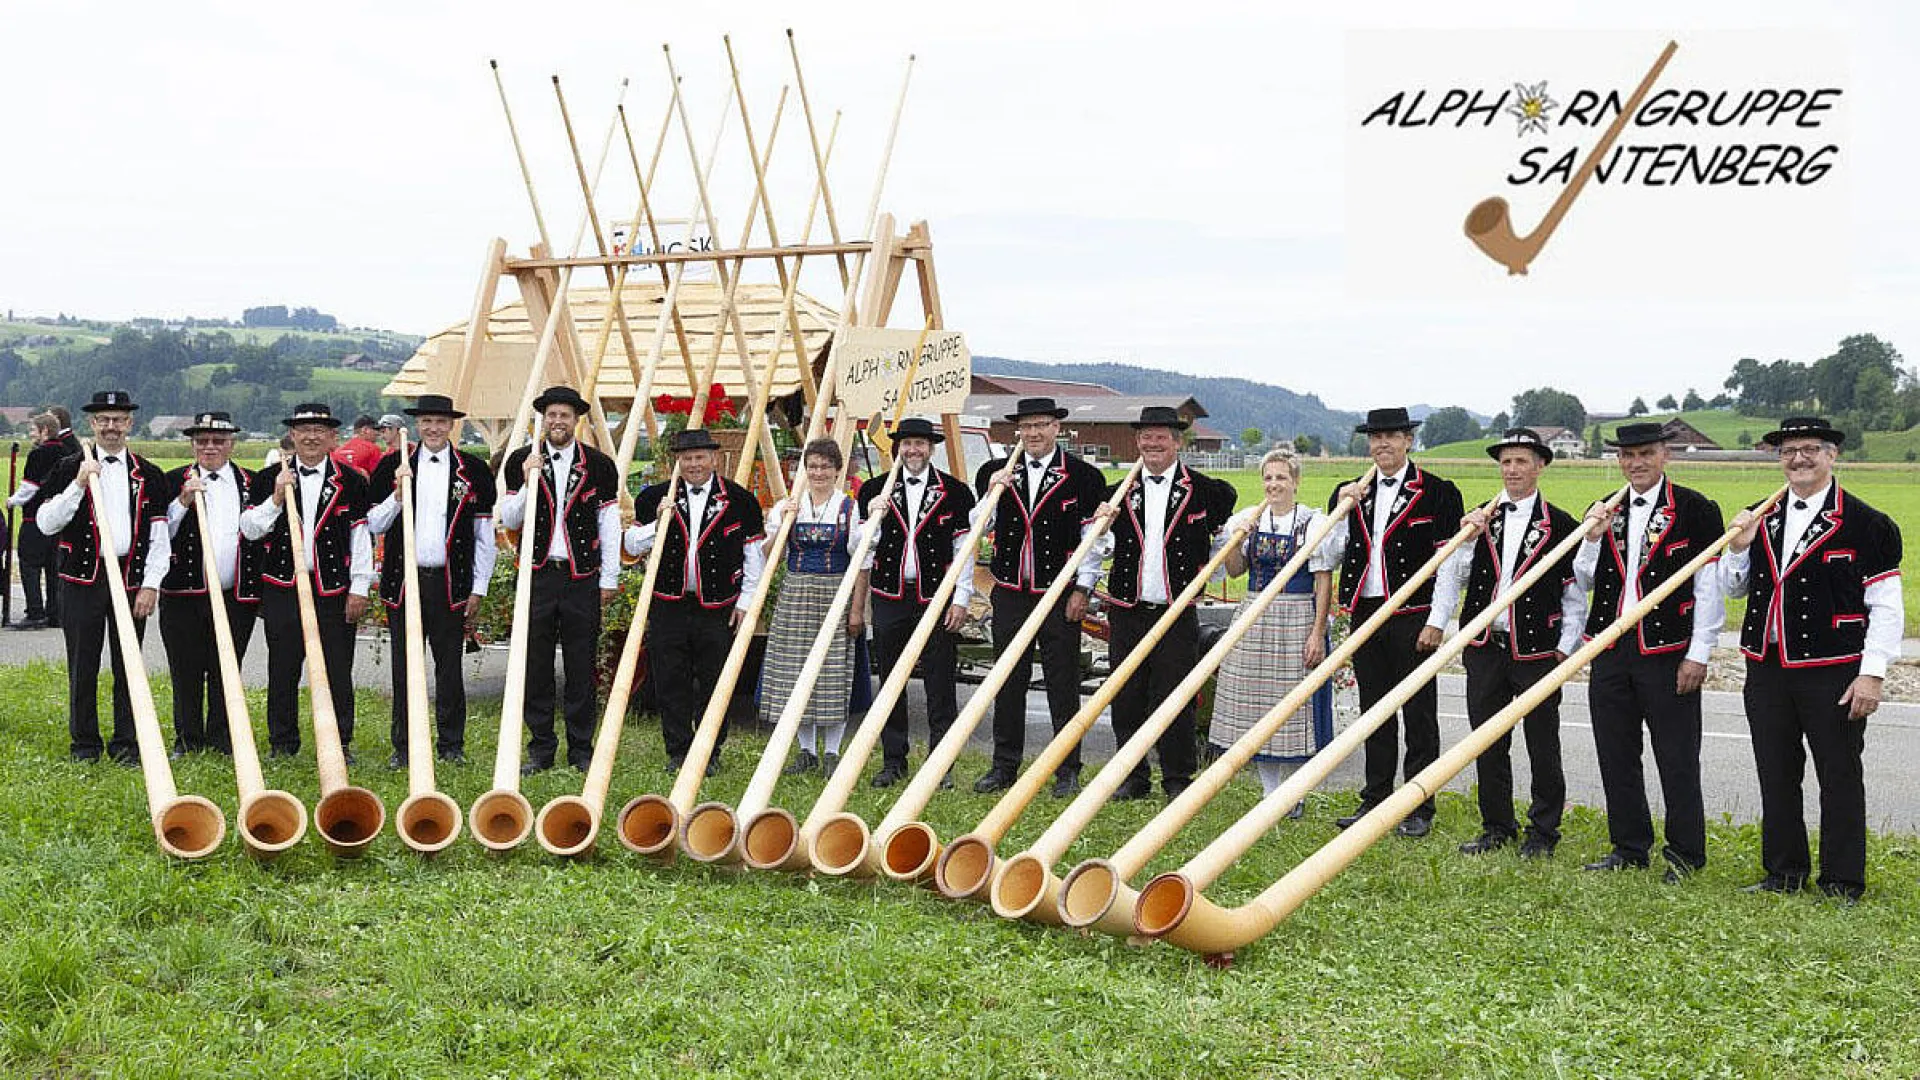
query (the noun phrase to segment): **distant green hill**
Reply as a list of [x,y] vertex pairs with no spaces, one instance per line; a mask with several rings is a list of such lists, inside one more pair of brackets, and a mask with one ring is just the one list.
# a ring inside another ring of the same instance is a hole
[[1194,396],[1208,412],[1205,424],[1237,441],[1242,430],[1257,427],[1270,438],[1316,434],[1336,449],[1345,447],[1359,415],[1326,407],[1317,396],[1240,378],[1206,377],[1116,363],[1043,363],[977,355],[972,359],[977,373],[1100,383],[1128,395],[1184,394]]

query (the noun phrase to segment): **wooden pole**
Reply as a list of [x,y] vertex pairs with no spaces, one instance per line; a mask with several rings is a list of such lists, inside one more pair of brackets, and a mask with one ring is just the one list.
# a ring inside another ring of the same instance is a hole
[[456,802],[437,790],[425,666],[425,645],[418,566],[418,547],[411,470],[412,456],[405,428],[401,430],[398,462],[405,469],[397,479],[402,531],[403,589],[403,632],[407,655],[406,682],[409,794],[395,813],[396,832],[406,846],[423,856],[437,853],[453,843],[461,831],[461,810]]
[[[133,716],[137,746],[151,824],[163,853],[182,860],[196,860],[212,853],[224,838],[226,825],[221,808],[203,796],[178,794],[151,690],[140,641],[117,552],[117,544],[105,506],[98,472],[87,476],[85,486],[100,545],[97,555],[109,594],[115,632]],[[89,439],[83,445],[85,461],[97,463],[97,446]],[[129,537],[129,553],[136,547],[138,537]],[[131,528],[138,529],[141,523],[130,519]]]
[[[1137,926],[1183,948],[1230,960],[1231,953],[1270,931],[1490,747],[1506,735],[1537,706],[1635,626],[1684,583],[1715,561],[1740,530],[1731,525],[1714,541],[1516,699],[1478,727],[1384,801],[1241,908],[1224,910],[1198,894],[1158,888],[1159,878],[1142,893],[1136,915]],[[1764,516],[1789,489],[1784,485],[1755,510]],[[1183,910],[1172,906],[1178,900],[1190,901]]]
[[517,541],[515,591],[492,787],[473,802],[467,820],[474,839],[490,851],[501,854],[522,844],[532,829],[535,815],[530,803],[519,791],[521,750],[523,740],[535,531],[533,517],[538,511],[537,491],[527,493],[527,515]]
[[288,791],[266,789],[223,591],[219,583],[218,559],[213,544],[204,492],[196,492],[193,500],[218,663],[220,667],[223,703],[233,752],[238,800],[237,821],[242,841],[249,854],[262,861],[270,860],[299,842],[308,827],[306,806]]
[[500,277],[504,271],[504,260],[507,243],[503,238],[495,238],[489,242],[464,337],[461,356],[449,389],[449,395],[458,407],[471,403],[473,390],[480,369],[483,364],[493,305]]
[[497,60],[489,59],[490,65],[519,170],[527,192],[541,245],[551,248],[550,240],[533,185],[530,173],[499,70]]
[[[841,242],[840,230],[827,187],[827,164],[831,153],[823,153],[805,85],[803,72],[793,32],[790,28],[786,33],[795,76],[795,82],[808,128],[809,140],[831,239],[836,244]],[[835,254],[843,290],[849,288],[852,280],[844,254]],[[828,140],[829,149],[832,143],[831,133]]]

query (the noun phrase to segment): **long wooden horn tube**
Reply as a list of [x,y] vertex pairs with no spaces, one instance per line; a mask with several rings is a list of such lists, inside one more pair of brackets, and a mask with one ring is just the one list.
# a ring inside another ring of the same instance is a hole
[[[758,582],[727,660],[677,779],[668,796],[644,795],[629,802],[620,813],[619,827],[623,842],[644,854],[663,854],[679,835],[683,818],[692,808],[730,699],[773,577],[769,572]],[[905,99],[906,85],[903,81],[872,193],[866,224],[870,235],[879,216],[879,205]],[[829,354],[824,384],[809,421],[807,436],[809,441],[823,431],[842,350],[834,349]],[[854,290],[858,285],[861,273],[856,273],[844,295],[835,337],[839,338],[849,324]],[[785,520],[766,550],[770,565],[782,555],[792,523],[791,517]],[[867,251],[862,251],[855,262],[863,274]],[[782,330],[777,327],[773,354],[777,355]],[[908,79],[913,60],[908,58]]]
[[[100,508],[106,505],[97,473],[87,478],[86,487],[100,543],[98,554],[110,595],[111,609],[131,706],[150,819],[162,852],[185,861],[205,857],[217,849],[227,830],[224,815],[218,805],[199,795],[179,795],[173,777],[125,584],[110,521]],[[97,460],[97,448],[90,439],[84,446],[88,461]],[[131,527],[138,530],[140,523],[132,520]]]
[[[1309,531],[1298,550],[1237,617],[1196,666],[1101,768],[1083,790],[1028,849],[990,868],[989,899],[996,913],[1006,918],[1021,918],[1050,923],[1055,920],[1053,900],[1061,884],[1051,870],[1118,789],[1135,766],[1141,763],[1189,699],[1193,698],[1296,575],[1306,568],[1314,553],[1343,518],[1355,509],[1358,500],[1341,498],[1330,515]],[[1390,609],[1406,599],[1398,595],[1382,607]],[[1358,482],[1368,483],[1375,472],[1371,466]],[[1417,584],[1404,591],[1410,596]]]
[[[793,31],[790,27],[786,32],[795,78],[795,83],[808,129],[809,139],[831,240],[836,245],[841,242],[840,231],[830,195],[826,186],[826,173],[833,137],[830,132],[827,143],[828,150],[823,153],[808,95]],[[843,288],[847,287],[850,277],[845,253],[836,253],[838,268]]]
[[[403,633],[407,652],[406,685],[409,794],[395,813],[395,831],[406,846],[423,855],[435,854],[453,843],[461,831],[462,817],[460,807],[454,800],[437,790],[425,668],[425,641],[421,609],[417,554],[418,549],[411,472],[398,478],[403,547]],[[410,445],[403,428],[401,435],[398,461],[410,464]]]
[[[1563,572],[1563,562],[1601,526],[1599,516],[1588,516],[1580,527],[1564,538],[1469,621],[1375,705],[1353,721],[1270,795],[1264,798],[1211,843],[1174,872],[1157,877],[1150,887],[1163,898],[1155,902],[1156,910],[1165,910],[1165,893],[1181,889],[1196,893],[1208,887],[1284,817],[1289,809],[1320,783],[1408,700],[1538,582],[1551,573]],[[1111,912],[1106,928],[1125,918],[1119,933],[1133,933],[1133,907]],[[1291,714],[1303,701],[1291,693],[1270,711]],[[1630,488],[1623,487],[1604,504],[1612,509]],[[1155,933],[1164,933],[1172,927],[1156,927]]]
[[[1187,950],[1225,956],[1268,933],[1395,826],[1513,728],[1538,705],[1615,642],[1683,584],[1714,561],[1740,531],[1732,525],[1717,539],[1524,693],[1477,728],[1359,820],[1243,906],[1233,909],[1221,908],[1202,895],[1178,889],[1156,889],[1159,878],[1143,892],[1136,910],[1137,926]],[[1756,509],[1763,516],[1789,490],[1783,486]]]
[[869,877],[882,873],[897,880],[915,881],[930,871],[939,854],[939,844],[931,829],[916,820],[966,745],[978,723],[993,710],[995,696],[1021,664],[1045,620],[1052,615],[1091,552],[1110,529],[1113,516],[1139,478],[1142,466],[1137,461],[1097,510],[1092,528],[1086,531],[1028,617],[1009,641],[942,739],[871,834],[857,817],[843,812],[824,824],[814,849],[814,867],[828,874]]
[[527,499],[528,515],[518,540],[514,599],[492,787],[473,802],[467,818],[471,834],[484,848],[497,853],[511,850],[524,842],[533,827],[534,813],[530,803],[519,790],[521,749],[523,741],[535,532],[531,518],[540,502],[530,492]]
[[[758,869],[776,869],[798,872],[812,867],[815,842],[822,826],[843,809],[885,727],[887,718],[906,690],[916,662],[942,621],[962,576],[972,576],[984,529],[971,528],[903,649],[863,719],[842,749],[841,761],[804,819],[798,826],[789,812],[774,806],[747,820],[743,842],[748,866]],[[1019,455],[1009,455],[1006,464],[993,478],[975,513],[976,522],[990,519],[1010,481]],[[853,831],[865,845],[865,825],[855,817]]]
[[194,504],[216,648],[221,675],[223,702],[232,746],[238,799],[237,824],[244,847],[254,857],[265,862],[297,844],[307,829],[307,810],[298,798],[283,790],[266,789],[223,593],[219,586],[218,558],[213,546],[203,491],[195,495]]
[[[387,814],[383,803],[373,791],[350,785],[320,635],[300,512],[297,482],[286,490],[284,511],[288,528],[297,603],[300,617],[321,797],[314,809],[314,825],[323,841],[336,856],[358,856],[381,832]],[[292,467],[291,458],[282,467]]]
[[[1110,857],[1087,860],[1068,873],[1045,904],[1044,918],[1080,928],[1099,922],[1103,929],[1111,929],[1115,920],[1125,918],[1133,899],[1129,881],[1212,799],[1312,694],[1350,660],[1360,647],[1385,625],[1439,567],[1478,532],[1472,525],[1464,525],[1364,622],[1351,630],[1344,641],[1282,700],[1284,708],[1276,707],[1202,773],[1194,786],[1204,790],[1195,799],[1177,798]],[[1483,505],[1490,510],[1502,498],[1498,495]]]
[[1112,671],[1070,721],[1056,735],[981,821],[971,830],[946,845],[934,867],[933,881],[938,892],[952,899],[978,898],[991,880],[997,845],[1060,765],[1145,662],[1159,642],[1203,592],[1214,573],[1254,527],[1257,519],[1250,519],[1227,534],[1222,545],[1173,600],[1126,659]]

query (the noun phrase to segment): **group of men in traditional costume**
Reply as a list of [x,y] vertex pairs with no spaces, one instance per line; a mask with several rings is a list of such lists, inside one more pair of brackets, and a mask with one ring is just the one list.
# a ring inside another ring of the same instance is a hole
[[[1259,590],[1323,515],[1295,506],[1299,460],[1278,451],[1261,464],[1267,500],[1235,517],[1235,488],[1180,461],[1184,416],[1151,406],[1134,422],[1140,472],[1122,499],[1099,469],[1061,444],[1063,409],[1047,397],[1021,399],[1011,416],[1018,441],[966,483],[931,463],[942,432],[915,417],[890,432],[902,467],[862,565],[851,561],[883,476],[843,493],[838,446],[803,447],[807,483],[765,515],[754,494],[717,473],[719,444],[703,429],[672,436],[678,483],[643,487],[624,530],[615,463],[574,437],[590,403],[564,385],[537,398],[541,438],[507,457],[499,476],[452,441],[462,415],[447,398],[424,394],[413,408],[419,439],[381,454],[366,475],[335,457],[336,419],[324,404],[298,405],[287,419],[292,454],[254,473],[230,460],[237,429],[222,412],[195,417],[192,464],[166,474],[126,448],[136,405],[125,391],[101,391],[84,407],[96,444],[82,454],[67,432],[48,432],[15,499],[59,550],[60,595],[29,615],[58,623],[67,643],[71,752],[76,759],[138,759],[102,561],[111,542],[140,628],[157,609],[173,678],[176,751],[228,750],[202,550],[210,544],[239,651],[261,623],[268,648],[268,730],[273,755],[298,751],[297,686],[306,657],[293,575],[309,573],[342,740],[352,745],[354,630],[376,581],[372,538],[400,520],[399,480],[412,481],[425,643],[435,665],[436,754],[462,760],[466,706],[460,655],[496,563],[495,520],[532,545],[526,773],[557,764],[555,651],[566,670],[558,695],[567,763],[583,770],[591,758],[602,609],[620,589],[621,556],[661,550],[646,639],[669,768],[680,769],[768,555],[766,539],[791,518],[784,594],[768,649],[762,706],[777,712],[841,576],[858,575],[847,638],[868,638],[879,675],[892,671],[973,529],[991,536],[990,637],[1004,649],[1063,571],[1074,577],[993,703],[991,768],[972,785],[981,794],[1011,787],[1026,755],[1027,686],[1036,652],[1055,731],[1080,708],[1082,621],[1103,572],[1113,664],[1130,658],[1237,519],[1248,526],[1225,564]],[[1764,515],[1742,510],[1727,554],[1683,583],[1592,664],[1589,701],[1612,847],[1586,870],[1646,868],[1656,842],[1640,758],[1650,737],[1667,814],[1662,855],[1668,881],[1681,881],[1707,862],[1701,779],[1701,691],[1728,597],[1745,596],[1745,698],[1762,790],[1764,891],[1798,891],[1812,875],[1800,795],[1808,749],[1821,786],[1821,888],[1850,901],[1865,889],[1862,738],[1902,629],[1899,528],[1832,478],[1842,433],[1818,418],[1790,418],[1764,440],[1779,451],[1791,492]],[[1456,485],[1411,460],[1418,420],[1387,407],[1360,424],[1375,469],[1333,492],[1356,503],[1317,550],[1276,620],[1252,636],[1224,670],[1211,741],[1231,741],[1324,657],[1333,604],[1359,624],[1391,600],[1465,524],[1474,534],[1351,657],[1362,708],[1375,707],[1439,646],[1452,620],[1471,621],[1584,524],[1539,488],[1555,453],[1534,430],[1514,427],[1487,449],[1500,468],[1500,496],[1469,512]],[[1615,508],[1597,503],[1583,514],[1596,533],[1551,568],[1464,648],[1468,722],[1481,726],[1724,535],[1715,502],[1668,479],[1665,429],[1629,422],[1610,440],[1630,489]],[[1523,832],[1515,814],[1509,735],[1478,760],[1480,833],[1460,851],[1480,856],[1515,843],[1523,859],[1554,854],[1566,795],[1556,690],[1523,720],[1533,790]],[[1429,680],[1368,738],[1356,821],[1439,755],[1437,686]],[[1127,740],[1199,660],[1200,628],[1189,606],[1148,654],[1112,707],[1115,737]],[[940,741],[957,714],[956,645],[975,586],[964,573],[918,658],[931,740]],[[849,679],[817,685],[793,772],[832,767],[848,707]],[[1189,700],[1155,743],[1163,793],[1171,799],[1192,782],[1203,741]],[[1265,787],[1327,740],[1330,716],[1316,706],[1256,757]],[[909,773],[905,698],[886,718],[875,787],[894,786]],[[103,643],[115,670],[114,731],[101,744],[94,694]],[[389,610],[403,603],[400,549],[389,539],[377,587]],[[394,694],[391,765],[406,765],[406,695]],[[1077,792],[1082,765],[1076,748],[1054,773],[1055,796]],[[1429,799],[1396,827],[1409,840],[1428,835],[1435,810]],[[1116,790],[1123,801],[1152,793],[1144,762]],[[306,563],[295,567],[288,502],[295,499]],[[1090,530],[1110,533],[1069,568]],[[394,684],[404,677],[404,644],[395,637]],[[851,647],[830,653],[835,670],[856,663]]]

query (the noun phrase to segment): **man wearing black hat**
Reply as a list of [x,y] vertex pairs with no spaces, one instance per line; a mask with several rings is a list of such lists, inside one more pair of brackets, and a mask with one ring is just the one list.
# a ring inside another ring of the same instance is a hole
[[[1647,867],[1654,838],[1642,767],[1642,726],[1650,736],[1666,809],[1666,881],[1675,882],[1706,864],[1706,842],[1701,780],[1702,687],[1713,647],[1724,621],[1724,602],[1715,572],[1707,571],[1686,582],[1591,664],[1589,701],[1597,758],[1607,805],[1611,852],[1583,869],[1602,871]],[[1668,432],[1659,422],[1623,423],[1607,445],[1615,448],[1630,489],[1623,511],[1599,511],[1606,528],[1582,545],[1574,566],[1582,588],[1593,592],[1585,635],[1596,636],[1720,537],[1724,522],[1718,505],[1703,495],[1666,478]]]
[[[365,612],[374,575],[371,540],[366,524],[368,505],[366,481],[358,471],[329,457],[339,421],[323,403],[299,404],[283,422],[293,442],[293,455],[254,474],[249,494],[251,506],[240,516],[240,530],[247,539],[261,542],[262,582],[260,613],[268,649],[267,719],[272,756],[288,756],[299,750],[298,689],[307,657],[294,574],[310,574],[322,653],[343,748],[352,762],[350,747],[354,723],[354,686],[352,670],[356,623]],[[295,567],[285,506],[294,497],[302,525],[306,566]]]
[[1858,901],[1865,889],[1866,823],[1862,757],[1865,721],[1878,709],[1886,667],[1899,653],[1904,616],[1901,582],[1902,537],[1896,522],[1835,483],[1832,471],[1845,435],[1820,418],[1790,418],[1763,439],[1780,453],[1790,492],[1764,517],[1743,509],[1733,523],[1742,530],[1719,563],[1720,577],[1729,595],[1749,597],[1740,642],[1748,663],[1744,694],[1762,797],[1762,862],[1765,876],[1745,891],[1787,893],[1803,889],[1811,870],[1802,796],[1806,749],[1811,751],[1820,789],[1820,889],[1847,902]]
[[69,413],[63,406],[54,406],[33,418],[34,444],[23,465],[20,481],[7,503],[20,508],[17,547],[27,617],[12,624],[14,631],[60,627],[59,604],[58,551],[52,538],[32,526],[39,508],[50,493],[44,486],[62,458],[80,453],[80,444],[70,427]]
[[[104,748],[115,762],[134,765],[139,759],[119,637],[111,631],[111,597],[101,549],[101,524],[111,535],[125,588],[134,592],[131,605],[137,635],[143,639],[146,618],[153,613],[170,558],[170,539],[166,525],[167,482],[162,470],[125,447],[138,406],[126,390],[95,392],[85,410],[94,435],[97,455],[78,454],[60,460],[43,487],[52,493],[38,509],[35,524],[46,537],[58,536],[61,552],[61,615],[69,680],[70,755],[76,760],[97,761],[102,751],[97,715],[96,688],[103,637],[110,650],[113,676],[113,734]],[[101,512],[87,491],[87,481],[97,476],[105,506]]]
[[[1057,445],[1062,419],[1069,413],[1048,397],[1022,398],[1007,419],[1015,423],[1020,443],[1016,473],[991,522],[994,545],[991,567],[996,586],[992,595],[992,633],[997,653],[1020,630],[1093,522],[1106,493],[1106,480],[1097,468]],[[1076,585],[1043,623],[1037,639],[1052,725],[1056,733],[1078,711],[1080,620],[1100,572],[1100,559],[1092,553],[1076,571]],[[1004,790],[1016,781],[1024,750],[1027,688],[1032,664],[1030,648],[995,699],[993,765],[974,785],[976,793]],[[1077,746],[1056,770],[1054,792],[1061,798],[1077,790],[1080,759]],[[976,490],[984,494],[1007,459],[988,461],[975,475]]]
[[[705,428],[676,432],[671,443],[681,480],[662,536],[659,521],[668,484],[650,484],[634,498],[635,522],[626,532],[625,548],[634,555],[646,554],[656,541],[664,544],[646,636],[669,771],[677,774],[695,737],[698,720],[717,683],[737,628],[764,566],[764,516],[752,492],[715,473],[719,445]],[[724,714],[707,767],[708,774],[717,770],[727,731]]]
[[[1232,515],[1238,494],[1232,485],[1189,468],[1177,459],[1182,433],[1190,423],[1171,406],[1146,406],[1133,426],[1141,473],[1112,527],[1112,562],[1108,580],[1111,661],[1116,666],[1126,662],[1175,598],[1210,559],[1212,538]],[[1126,743],[1146,720],[1151,707],[1166,699],[1199,661],[1198,616],[1190,605],[1180,615],[1112,702],[1112,724],[1117,742]],[[1156,743],[1165,795],[1171,800],[1189,785],[1198,761],[1193,702],[1189,699]],[[1151,791],[1151,775],[1144,759],[1113,794],[1115,800],[1144,799]]]
[[[159,622],[173,688],[174,754],[210,749],[231,754],[230,726],[225,712],[222,677],[215,647],[212,612],[203,551],[210,545],[218,565],[218,583],[238,662],[249,646],[260,596],[261,546],[242,537],[239,522],[254,475],[229,460],[238,428],[226,412],[199,413],[183,433],[192,441],[195,462],[166,473],[170,491],[177,493],[167,506],[167,518],[172,537],[172,561],[160,588]],[[194,507],[196,496],[204,496],[210,540],[204,538]]]
[[524,775],[553,768],[557,746],[554,724],[554,650],[558,647],[566,672],[562,708],[567,734],[567,761],[582,772],[591,761],[598,646],[604,604],[616,594],[619,571],[620,511],[618,474],[612,458],[575,440],[576,428],[591,406],[570,386],[548,387],[533,403],[544,432],[538,444],[519,448],[506,460],[501,477],[508,493],[498,502],[497,517],[508,529],[523,529],[530,490],[535,502],[532,528],[523,530],[521,541],[534,543],[525,718],[530,735]]
[[[1409,461],[1417,425],[1404,408],[1372,409],[1355,433],[1365,434],[1377,474],[1371,483],[1347,482],[1329,499],[1329,510],[1348,494],[1359,500],[1355,510],[1337,526],[1330,544],[1344,552],[1338,591],[1339,603],[1356,625],[1372,616],[1385,600],[1409,580],[1458,529],[1463,507],[1457,486]],[[1362,709],[1370,708],[1422,663],[1420,653],[1433,651],[1441,633],[1424,625],[1434,594],[1430,579],[1352,656]],[[1359,810],[1337,821],[1344,829],[1392,794],[1399,743],[1399,723],[1391,717],[1366,740],[1365,777]],[[1439,748],[1437,687],[1430,681],[1398,710],[1406,725],[1405,774],[1409,779],[1437,758]],[[1395,829],[1400,836],[1419,839],[1429,833],[1435,806],[1428,799]]]
[[[1452,615],[1464,576],[1466,590],[1462,621],[1471,621],[1537,565],[1546,552],[1579,529],[1575,518],[1547,502],[1537,487],[1540,474],[1553,460],[1553,451],[1532,428],[1512,428],[1487,450],[1500,466],[1505,498],[1490,512],[1477,508],[1462,519],[1480,530],[1479,541],[1462,548],[1439,569],[1428,627],[1443,630]],[[1464,653],[1468,722],[1476,729],[1530,688],[1579,647],[1586,614],[1586,594],[1578,585],[1569,552],[1470,644]],[[1533,781],[1528,830],[1518,852],[1523,859],[1551,856],[1558,842],[1566,791],[1559,736],[1559,690],[1528,713],[1523,722]],[[1485,854],[1513,842],[1519,830],[1514,816],[1510,734],[1503,736],[1476,761],[1482,833],[1459,847],[1463,854]]]
[[[411,477],[423,637],[435,664],[434,702],[439,760],[464,762],[465,692],[461,670],[462,642],[487,591],[496,555],[493,520],[494,480],[484,460],[453,447],[450,437],[463,414],[443,395],[424,393],[406,413],[417,418],[419,438],[404,461],[397,449],[381,457],[371,473],[369,527],[375,535],[386,534],[401,517],[398,483]],[[390,768],[406,768],[408,758],[407,635],[398,631],[404,617],[404,543],[396,536],[388,541],[380,579],[380,594],[389,611],[393,681]]]
[[[931,454],[945,436],[925,418],[904,418],[891,434],[902,466],[890,503],[857,581],[854,605],[863,608],[871,591],[874,658],[880,678],[886,680],[960,549],[966,544],[976,498],[963,482],[931,465]],[[941,741],[957,713],[955,632],[962,626],[973,591],[972,573],[961,573],[944,616],[920,654],[922,681],[926,694],[930,749]],[[884,763],[872,783],[876,788],[890,787],[907,778],[909,739],[907,702],[903,694],[888,717],[880,739]],[[859,512],[863,519],[884,486],[885,476],[873,476],[858,491]]]

